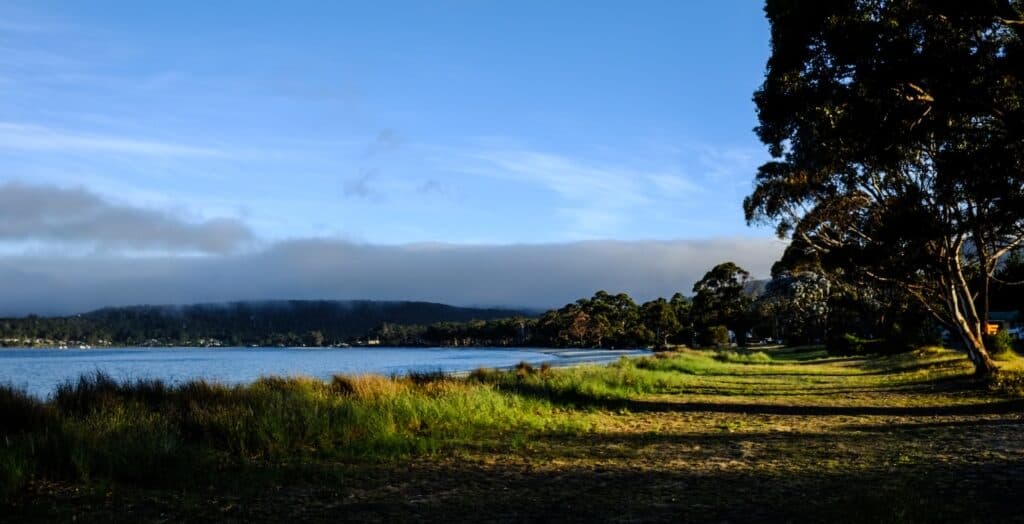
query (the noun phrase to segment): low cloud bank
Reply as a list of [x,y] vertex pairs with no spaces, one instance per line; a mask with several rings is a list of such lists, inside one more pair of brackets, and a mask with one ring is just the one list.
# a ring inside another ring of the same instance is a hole
[[114,204],[85,189],[70,189],[14,183],[0,184],[0,241],[13,242],[50,242],[96,250],[189,252],[213,254],[222,254],[234,252],[253,241],[254,236],[248,227],[237,219],[221,218],[197,222],[191,222],[165,212],[137,207]]
[[470,306],[557,307],[602,288],[610,292],[625,291],[639,301],[680,291],[689,294],[694,281],[716,263],[731,260],[764,279],[784,248],[782,241],[763,238],[725,238],[705,240],[655,241],[602,241],[536,245],[478,246],[435,244],[380,246],[332,240],[303,240],[277,243],[260,252],[189,257],[132,257],[112,254],[71,257],[17,255],[0,258],[0,316],[72,314],[106,306],[285,299],[341,299],[420,300]]

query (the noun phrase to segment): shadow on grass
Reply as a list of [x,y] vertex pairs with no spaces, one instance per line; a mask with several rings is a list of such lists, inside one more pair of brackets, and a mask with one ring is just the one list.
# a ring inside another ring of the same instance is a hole
[[979,389],[975,386],[959,387],[955,385],[945,388],[923,389],[919,384],[907,384],[898,386],[860,387],[763,388],[759,390],[739,387],[701,386],[688,386],[671,389],[663,393],[669,395],[698,395],[738,397],[767,398],[778,397],[782,398],[827,397],[839,395],[900,394],[916,394],[949,393],[959,391],[973,391]]
[[771,371],[770,367],[764,372],[757,370],[746,370],[740,373],[726,371],[720,372],[708,372],[703,374],[710,376],[729,376],[788,377],[830,377],[849,378],[894,375],[924,371],[958,371],[965,369],[961,360],[941,360],[940,361],[922,362],[903,365],[887,365],[879,363],[864,363],[847,369],[852,370],[847,372],[834,372],[794,371],[785,372]]
[[876,433],[886,433],[904,431],[912,431],[938,429],[967,428],[978,427],[1003,427],[1024,426],[1024,415],[1016,419],[1008,419],[1004,418],[994,419],[953,420],[933,422],[912,422],[877,424],[851,424],[839,426],[840,430],[869,432]]
[[721,413],[765,415],[819,416],[962,416],[1014,413],[1024,411],[1024,398],[971,404],[930,406],[819,406],[758,403],[690,402],[672,402],[636,399],[600,398],[576,391],[558,391],[535,385],[521,383],[504,388],[521,395],[549,401],[562,406],[602,409],[612,411],[680,413]]
[[626,401],[624,406],[618,405],[617,409],[626,409],[636,412],[682,412],[727,413],[769,415],[824,416],[936,416],[999,414],[1019,412],[1024,410],[1024,399],[984,403],[947,406],[918,406],[906,407],[884,406],[811,406],[760,404],[742,404],[703,402],[657,402],[638,400]]
[[1018,490],[1024,479],[1024,463],[1014,462],[962,465],[910,465],[896,469],[882,468],[858,470],[781,472],[750,470],[639,469],[626,464],[597,467],[585,464],[547,468],[504,463],[432,462],[400,465],[265,468],[246,474],[244,483],[226,477],[214,485],[190,488],[181,492],[119,491],[113,505],[106,501],[112,494],[72,495],[56,502],[45,497],[29,501],[8,515],[21,521],[52,522],[72,510],[88,521],[133,520],[262,522],[297,521],[590,522],[618,521],[647,522],[1010,522],[1020,520]]

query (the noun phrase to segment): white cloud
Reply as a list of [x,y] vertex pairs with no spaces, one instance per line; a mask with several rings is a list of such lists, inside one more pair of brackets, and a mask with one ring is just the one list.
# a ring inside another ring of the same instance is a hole
[[532,151],[516,150],[481,151],[473,156],[482,163],[476,168],[477,172],[539,184],[570,200],[600,202],[605,206],[622,207],[644,204],[649,200],[641,185],[642,174],[633,171],[589,164],[563,156]]
[[189,156],[212,157],[228,156],[226,152],[218,149],[170,142],[155,141],[109,135],[74,132],[46,126],[9,122],[0,122],[0,149],[30,151],[61,152],[98,152],[145,156],[168,157]]
[[456,171],[526,184],[554,194],[562,200],[557,213],[566,221],[562,226],[570,238],[586,239],[607,238],[614,235],[648,210],[660,206],[670,206],[691,200],[702,193],[701,187],[679,172],[676,166],[669,164],[657,169],[649,169],[600,163],[551,153],[512,148],[492,148],[483,147],[477,152],[449,154]]
[[705,240],[655,241],[600,241],[531,245],[473,245],[421,244],[394,246],[369,245],[333,240],[303,240],[278,243],[260,252],[208,257],[151,257],[143,260],[109,255],[74,257],[39,257],[27,255],[0,257],[0,315],[73,313],[110,305],[159,304],[281,299],[346,299],[423,300],[462,305],[498,305],[541,308],[557,307],[601,289],[626,292],[641,301],[678,292],[690,293],[694,281],[714,265],[730,259],[759,277],[767,277],[772,263],[781,254],[784,243],[768,238],[723,238]]
[[767,156],[763,149],[724,147],[701,146],[692,149],[704,170],[704,178],[720,182],[726,180],[741,181],[749,183],[757,171],[757,167],[763,163]]

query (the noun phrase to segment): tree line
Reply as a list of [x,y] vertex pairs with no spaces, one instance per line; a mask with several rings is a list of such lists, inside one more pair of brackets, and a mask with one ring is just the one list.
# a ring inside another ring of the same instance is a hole
[[[383,324],[370,335],[385,345],[473,346],[536,346],[566,348],[615,348],[683,345],[704,347],[761,343],[822,344],[835,353],[878,352],[900,352],[927,344],[944,343],[942,325],[898,286],[871,285],[810,265],[807,260],[795,256],[795,249],[773,266],[770,280],[753,280],[748,272],[731,261],[714,266],[693,286],[691,296],[679,294],[638,303],[625,293],[611,294],[604,290],[533,318],[522,316],[484,321],[446,322],[429,325]],[[1006,310],[1020,311],[1024,302],[1012,286],[1004,285],[993,288],[993,303]],[[1024,278],[1024,257],[1016,253],[996,274],[1004,279]]]
[[[522,346],[572,348],[609,348],[743,345],[766,342],[792,344],[823,343],[836,352],[899,351],[925,344],[941,343],[941,326],[917,301],[898,286],[880,285],[849,278],[848,274],[828,271],[795,243],[773,267],[770,280],[754,280],[748,272],[731,261],[718,264],[693,285],[690,296],[680,293],[639,303],[627,294],[602,291],[536,316],[509,310],[464,308],[417,302],[375,302],[287,301],[175,307],[148,307],[110,308],[71,317],[0,319],[0,343],[18,346],[69,343],[123,346],[321,346],[365,344],[395,346]],[[1013,285],[997,284],[991,289],[991,303],[996,309],[1020,311],[1024,301]],[[1000,283],[1024,279],[1024,254],[1013,252],[994,274]]]
[[10,346],[76,344],[127,346],[326,346],[365,340],[368,333],[384,322],[406,324],[431,324],[442,321],[464,322],[473,319],[497,319],[526,313],[507,309],[464,308],[425,302],[348,301],[266,301],[178,306],[145,306],[106,308],[88,313],[62,317],[45,317],[33,316],[0,319],[0,344]]

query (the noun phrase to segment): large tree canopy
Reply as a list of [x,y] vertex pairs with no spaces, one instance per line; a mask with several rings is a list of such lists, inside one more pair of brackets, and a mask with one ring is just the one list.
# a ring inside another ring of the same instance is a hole
[[983,343],[990,283],[1001,259],[1024,239],[1024,18],[1021,0],[924,1],[920,0],[768,0],[765,10],[772,27],[772,49],[765,82],[755,95],[760,122],[757,132],[774,158],[759,169],[755,190],[744,203],[747,220],[776,223],[780,236],[794,236],[827,267],[900,286],[961,338],[979,373],[995,370]]
[[705,329],[720,325],[725,326],[735,334],[738,344],[746,345],[746,335],[751,323],[750,313],[752,297],[745,292],[745,287],[750,278],[750,273],[732,262],[725,262],[712,267],[693,287],[694,296],[692,308],[692,314],[695,322]]

